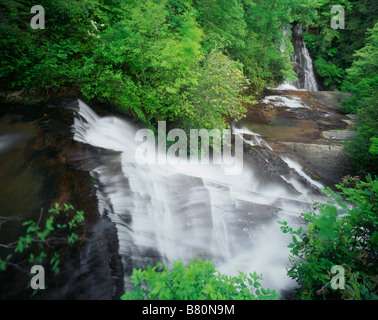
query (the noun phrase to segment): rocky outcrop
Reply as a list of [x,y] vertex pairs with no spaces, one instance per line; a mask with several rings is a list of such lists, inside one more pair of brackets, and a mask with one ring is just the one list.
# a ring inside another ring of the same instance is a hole
[[[273,160],[282,156],[290,157],[302,166],[305,173],[315,181],[320,181],[326,186],[333,187],[345,175],[349,173],[349,159],[348,154],[344,152],[344,141],[354,137],[353,124],[355,119],[354,115],[346,115],[341,112],[341,100],[346,99],[349,95],[345,93],[321,91],[313,92],[294,90],[283,90],[269,93],[273,99],[263,99],[264,103],[259,103],[255,105],[248,105],[247,117],[237,124],[259,134],[274,151],[270,150],[263,145],[259,147],[253,147],[257,150],[262,149],[265,154],[264,159],[268,158],[267,154],[271,154],[270,159],[271,166],[281,175],[285,174],[284,166],[280,160]],[[246,145],[247,150],[252,147]]]
[[[123,292],[123,271],[121,259],[118,253],[118,240],[115,225],[106,216],[99,213],[96,190],[89,172],[80,170],[81,163],[90,156],[96,161],[96,154],[103,154],[103,150],[79,143],[74,141],[71,129],[73,122],[73,108],[78,100],[60,100],[49,104],[28,106],[15,104],[0,106],[0,135],[7,134],[8,140],[15,136],[14,143],[0,147],[0,158],[2,165],[0,172],[1,181],[0,192],[2,215],[11,216],[19,216],[25,219],[33,219],[37,221],[42,208],[43,218],[47,216],[47,211],[57,202],[71,204],[78,210],[85,211],[85,226],[82,236],[85,238],[64,257],[64,265],[53,283],[46,283],[50,290],[40,291],[37,296],[38,299],[118,299]],[[0,294],[1,299],[27,299],[31,297],[25,294],[25,289],[31,278],[9,267],[7,272],[0,274],[1,289]],[[14,240],[13,232],[8,236],[1,239],[4,244]],[[2,234],[7,234],[7,227],[3,225]],[[13,226],[17,233],[20,226]]]

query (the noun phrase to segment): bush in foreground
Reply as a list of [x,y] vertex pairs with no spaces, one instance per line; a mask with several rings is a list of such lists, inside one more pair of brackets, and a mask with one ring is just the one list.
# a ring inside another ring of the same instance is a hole
[[258,281],[262,279],[260,275],[250,273],[248,277],[245,273],[239,271],[239,275],[235,277],[224,275],[217,271],[212,261],[197,259],[192,259],[186,268],[183,262],[179,261],[174,262],[172,270],[167,266],[160,264],[154,267],[148,266],[146,270],[138,270],[134,269],[131,277],[131,281],[135,286],[135,290],[126,292],[121,298],[123,300],[276,300],[279,295],[273,290],[261,288],[261,284]]
[[[378,279],[377,272],[378,244],[378,183],[377,176],[374,180],[368,175],[365,182],[356,177],[347,176],[337,187],[341,190],[339,195],[329,189],[325,192],[335,200],[318,206],[318,212],[311,212],[303,214],[305,226],[295,231],[285,222],[280,222],[282,232],[292,234],[293,242],[288,245],[291,249],[290,260],[291,264],[287,269],[289,276],[297,281],[299,287],[297,291],[297,297],[301,299],[342,299],[365,300],[378,299],[376,292]],[[333,270],[336,265],[342,272],[337,275]],[[339,287],[342,282],[343,288]]]

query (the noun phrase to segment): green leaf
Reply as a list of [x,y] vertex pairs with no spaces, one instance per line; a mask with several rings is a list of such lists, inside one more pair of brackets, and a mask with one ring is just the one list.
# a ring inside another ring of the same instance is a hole
[[125,294],[120,297],[121,300],[131,300],[131,294],[128,290]]
[[288,232],[286,227],[280,227],[280,229],[283,233],[287,233]]
[[372,236],[371,237],[371,242],[374,244],[378,244],[378,232],[374,232]]

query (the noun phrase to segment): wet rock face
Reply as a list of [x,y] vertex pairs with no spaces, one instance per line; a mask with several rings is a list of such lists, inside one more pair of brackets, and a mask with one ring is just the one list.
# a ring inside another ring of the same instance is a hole
[[[344,151],[344,141],[353,138],[353,117],[341,113],[340,101],[347,98],[349,94],[332,92],[315,92],[292,90],[276,90],[255,105],[247,105],[247,117],[238,123],[238,127],[243,127],[260,134],[262,139],[274,150],[271,151],[263,145],[254,147],[265,159],[269,159],[271,165],[279,175],[286,174],[285,165],[279,156],[286,156],[298,162],[309,176],[316,181],[321,180],[326,186],[333,187],[344,175],[348,174],[349,157]],[[246,149],[252,149],[247,144]]]
[[[73,122],[73,109],[77,102],[73,100],[60,100],[46,105],[25,106],[21,105],[2,105],[0,109],[0,136],[7,134],[7,141],[12,142],[0,149],[0,160],[2,164],[0,175],[2,182],[0,189],[0,198],[2,206],[1,216],[19,216],[24,219],[37,221],[42,208],[44,218],[55,202],[71,204],[78,210],[85,211],[85,240],[71,254],[57,279],[58,286],[38,296],[42,299],[106,299],[119,298],[122,290],[122,269],[117,255],[118,249],[118,241],[114,225],[99,213],[95,187],[88,172],[79,170],[82,161],[90,154],[99,154],[103,151],[74,141],[71,126]],[[2,284],[0,294],[1,298],[26,298],[22,296],[30,277],[10,271],[0,274]],[[7,232],[7,226],[3,226],[0,243],[8,243],[18,238],[22,233],[20,226],[15,225]],[[94,290],[100,286],[102,290]]]
[[[0,140],[0,159],[2,166],[0,170],[0,194],[3,212],[8,216],[17,216],[21,214],[23,218],[37,220],[42,206],[45,213],[55,202],[72,204],[76,209],[85,211],[86,225],[86,241],[82,243],[78,249],[72,252],[58,278],[58,285],[39,297],[43,299],[118,299],[123,292],[124,278],[122,262],[119,253],[119,245],[115,225],[105,214],[100,216],[96,191],[92,178],[87,170],[97,167],[107,160],[108,151],[74,141],[71,129],[74,117],[72,109],[77,104],[77,100],[61,100],[50,104],[28,107],[17,105],[7,106],[3,105],[0,109],[0,136],[8,135],[6,140]],[[342,139],[352,136],[353,119],[340,113],[338,105],[344,94],[327,92],[287,91],[273,91],[271,95],[279,96],[284,103],[277,107],[275,99],[255,105],[247,105],[248,109],[247,118],[239,124],[258,134],[265,141],[258,146],[244,145],[247,158],[258,168],[261,180],[269,184],[287,184],[282,177],[289,177],[297,173],[283,160],[282,156],[291,157],[303,167],[303,171],[314,180],[333,186],[347,173],[348,157],[343,151]],[[20,298],[30,277],[12,273],[0,274],[0,298]],[[298,176],[299,185],[308,186],[308,181]],[[255,211],[270,212],[261,206]],[[298,194],[298,189],[292,188],[292,194]],[[8,239],[4,238],[0,240],[3,244]],[[131,218],[125,215],[125,222]],[[7,233],[2,231],[0,237]],[[244,209],[245,203],[240,203]]]
[[304,89],[310,91],[319,91],[319,86],[318,81],[310,54],[304,43],[303,38],[302,27],[294,26],[292,30],[292,41],[294,49],[294,56],[292,57],[293,65],[294,70],[297,76],[297,80],[295,84],[297,88]]

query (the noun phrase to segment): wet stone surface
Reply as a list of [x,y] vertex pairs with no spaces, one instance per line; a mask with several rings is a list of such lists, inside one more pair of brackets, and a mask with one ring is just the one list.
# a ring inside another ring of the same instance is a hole
[[[285,170],[280,161],[280,156],[286,156],[298,162],[313,179],[323,181],[326,186],[333,187],[342,177],[348,173],[348,155],[343,151],[344,141],[353,137],[353,117],[343,114],[341,110],[340,101],[348,97],[348,94],[332,92],[313,92],[297,90],[273,90],[257,104],[246,105],[248,111],[245,118],[236,124],[236,128],[244,128],[253,133],[259,134],[264,142],[259,146],[244,145],[247,150],[253,148],[261,154],[261,148],[265,154],[264,159],[270,158],[270,163],[279,173],[280,169]],[[248,139],[248,133],[244,133],[244,138]],[[267,145],[274,150],[268,149]]]
[[[65,257],[65,264],[50,290],[38,295],[38,299],[107,299],[118,298],[122,294],[123,278],[118,251],[118,241],[114,225],[105,217],[99,214],[95,187],[89,173],[79,169],[83,160],[90,155],[103,153],[101,150],[74,141],[71,126],[73,122],[73,109],[77,102],[72,100],[61,100],[46,104],[28,106],[13,104],[1,105],[0,112],[0,145],[0,196],[1,210],[0,217],[17,217],[21,220],[1,225],[0,243],[6,244],[18,239],[25,231],[20,225],[23,220],[33,220],[37,221],[42,211],[42,222],[48,211],[56,202],[71,204],[78,210],[84,211],[85,215],[84,241],[80,242],[78,247],[73,248],[69,257]],[[4,299],[29,298],[23,294],[31,277],[9,267],[6,272],[0,274],[1,289],[0,296]],[[2,249],[1,255],[8,250]]]

